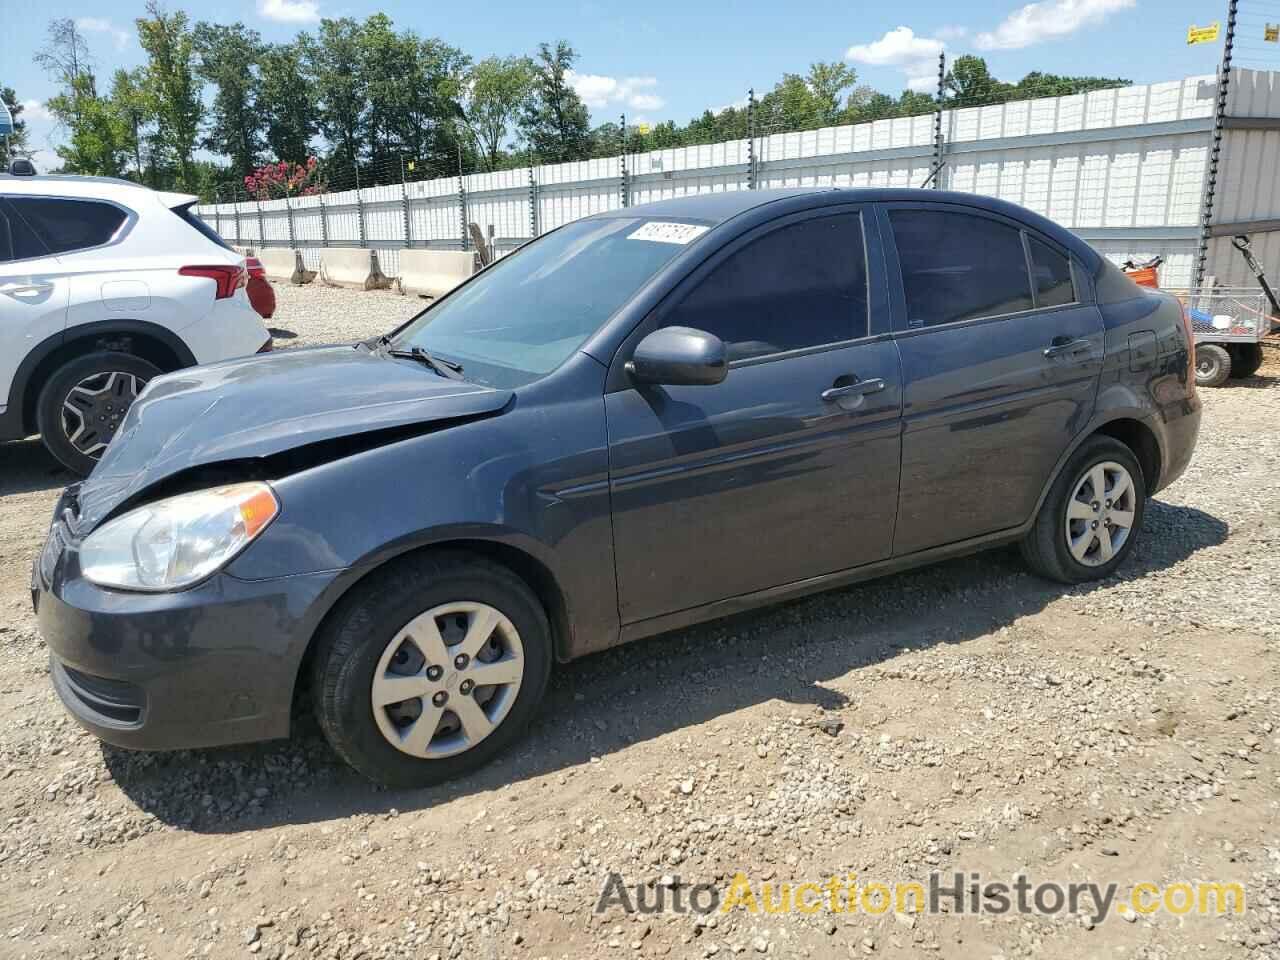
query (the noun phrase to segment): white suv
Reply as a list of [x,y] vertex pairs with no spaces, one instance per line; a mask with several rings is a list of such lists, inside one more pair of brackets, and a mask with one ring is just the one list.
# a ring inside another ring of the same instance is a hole
[[0,175],[0,441],[40,434],[51,453],[69,469],[87,475],[113,435],[130,403],[148,380],[162,372],[269,350],[273,340],[262,322],[275,304],[258,315],[247,291],[248,267],[244,258],[228,246],[190,210],[197,197],[155,191],[123,180],[93,177]]

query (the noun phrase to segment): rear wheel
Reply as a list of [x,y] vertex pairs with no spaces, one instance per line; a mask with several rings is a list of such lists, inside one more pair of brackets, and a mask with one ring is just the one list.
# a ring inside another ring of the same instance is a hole
[[467,773],[493,758],[526,730],[547,686],[551,661],[551,633],[546,615],[536,596],[520,578],[504,567],[464,553],[417,557],[399,563],[355,588],[323,630],[313,667],[312,686],[318,721],[336,752],[363,775],[386,786],[425,786]]
[[1130,448],[1110,437],[1097,435],[1085,441],[1070,458],[1049,493],[1032,528],[1020,546],[1028,565],[1042,576],[1068,584],[1105,578],[1117,569],[1133,547],[1142,522],[1146,498],[1145,478]]
[[103,351],[76,358],[55,371],[40,392],[37,402],[37,424],[44,443],[56,459],[73,472],[86,476],[91,471],[122,423],[130,406],[147,383],[161,372],[159,368],[137,356],[119,352]]
[[1232,359],[1230,353],[1219,344],[1196,344],[1196,383],[1198,387],[1219,387],[1232,375]]
[[1262,344],[1241,344],[1237,345],[1231,358],[1232,362],[1230,377],[1234,379],[1241,379],[1253,376],[1260,367],[1263,361],[1263,355]]

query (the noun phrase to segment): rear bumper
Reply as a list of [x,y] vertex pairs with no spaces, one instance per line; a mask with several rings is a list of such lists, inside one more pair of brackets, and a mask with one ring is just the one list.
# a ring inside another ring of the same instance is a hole
[[1162,411],[1164,417],[1161,430],[1163,443],[1161,468],[1157,485],[1149,493],[1153,494],[1167,487],[1181,477],[1191,462],[1200,429],[1202,410],[1201,399],[1194,394],[1171,410],[1167,407]]
[[79,723],[101,739],[126,748],[157,750],[204,747],[287,736],[294,688],[302,656],[317,625],[323,604],[317,602],[340,575],[335,572],[248,582],[222,573],[190,590],[169,594],[136,594],[102,589],[79,576],[77,551],[56,541],[33,566],[32,595],[41,633],[50,648],[52,683],[62,702]]

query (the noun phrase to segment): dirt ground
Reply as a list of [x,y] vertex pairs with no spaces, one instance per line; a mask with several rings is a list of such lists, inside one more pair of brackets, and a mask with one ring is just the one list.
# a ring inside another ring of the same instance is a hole
[[[29,571],[63,475],[34,440],[0,446],[0,855],[0,956],[41,958],[314,957],[344,958],[824,957],[1280,958],[1280,433],[1280,343],[1257,376],[1204,394],[1205,416],[1195,464],[1152,504],[1137,551],[1114,579],[1072,590],[1028,576],[1014,551],[996,551],[635,644],[559,668],[540,718],[516,750],[474,776],[428,791],[380,791],[339,765],[311,724],[283,743],[156,755],[105,748],[66,716],[47,681],[47,653],[30,612]],[[722,888],[741,870],[754,886],[856,875],[859,883],[926,881],[930,871],[1065,882],[1240,882],[1248,895],[1243,913],[1226,915],[1007,916],[746,912],[632,914],[592,911],[610,873],[669,892],[708,882]],[[278,323],[301,344],[332,333],[310,329],[315,305],[381,330],[413,309],[402,297],[282,288]]]

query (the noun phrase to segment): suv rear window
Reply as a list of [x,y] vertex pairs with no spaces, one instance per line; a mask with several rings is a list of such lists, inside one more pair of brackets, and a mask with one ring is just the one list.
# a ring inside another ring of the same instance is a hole
[[172,208],[172,212],[207,239],[224,248],[231,249],[230,245],[211,227],[192,210],[193,204],[188,205]]
[[59,254],[100,246],[111,241],[126,221],[127,213],[122,209],[111,204],[97,201],[38,197],[12,197],[10,203],[52,254]]

